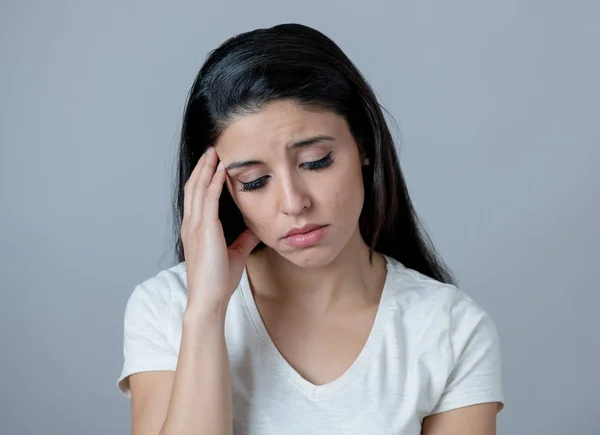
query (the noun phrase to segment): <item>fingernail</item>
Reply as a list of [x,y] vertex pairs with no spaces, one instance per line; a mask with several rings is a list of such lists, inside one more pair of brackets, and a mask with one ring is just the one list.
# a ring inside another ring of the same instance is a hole
[[220,162],[217,167],[217,171],[220,171],[224,169],[224,165],[223,162]]

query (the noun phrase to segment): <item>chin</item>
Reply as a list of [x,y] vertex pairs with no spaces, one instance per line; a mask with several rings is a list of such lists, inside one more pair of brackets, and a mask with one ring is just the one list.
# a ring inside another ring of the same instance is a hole
[[296,248],[285,246],[281,249],[273,249],[279,255],[295,265],[304,268],[318,268],[326,266],[332,262],[336,258],[339,253],[338,250],[334,250],[331,245],[323,244],[305,248]]

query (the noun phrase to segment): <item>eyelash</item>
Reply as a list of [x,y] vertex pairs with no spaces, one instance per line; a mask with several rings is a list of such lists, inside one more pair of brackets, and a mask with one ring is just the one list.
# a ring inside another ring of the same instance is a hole
[[[304,163],[302,166],[306,166],[306,169],[313,171],[321,170],[327,168],[332,164],[334,160],[331,156],[332,152],[330,152],[322,159],[317,161]],[[239,191],[246,192],[251,191],[259,189],[265,185],[267,176],[265,176],[251,182],[247,183],[242,183],[243,187]]]

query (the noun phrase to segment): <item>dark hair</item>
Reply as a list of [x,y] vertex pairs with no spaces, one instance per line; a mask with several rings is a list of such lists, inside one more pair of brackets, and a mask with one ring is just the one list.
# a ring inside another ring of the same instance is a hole
[[[184,186],[200,157],[210,145],[214,144],[233,117],[258,111],[265,105],[276,100],[290,100],[306,108],[331,111],[345,118],[363,156],[369,158],[371,164],[363,168],[365,196],[363,208],[359,220],[360,233],[370,249],[391,256],[404,265],[439,281],[454,284],[453,276],[436,252],[430,239],[422,228],[413,207],[400,167],[396,149],[381,108],[372,89],[352,62],[334,42],[319,31],[303,25],[290,23],[246,32],[230,38],[208,55],[189,92],[183,118],[173,205],[177,262],[185,261],[180,232],[184,208]],[[227,189],[223,189],[219,207],[219,214],[227,245],[231,244],[246,227],[241,214]],[[254,250],[265,247],[262,242]]]

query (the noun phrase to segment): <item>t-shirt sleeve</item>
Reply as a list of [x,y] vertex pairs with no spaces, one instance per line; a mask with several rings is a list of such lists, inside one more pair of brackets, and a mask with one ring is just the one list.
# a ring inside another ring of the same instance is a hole
[[135,287],[126,304],[124,319],[123,354],[124,359],[120,376],[117,382],[117,388],[125,395],[131,399],[129,380],[130,375],[139,372],[162,370],[175,370],[177,363],[177,355],[175,350],[168,340],[168,328],[171,312],[173,307],[169,284],[166,280],[155,277]]
[[487,312],[482,309],[475,301],[464,292],[457,289],[450,308],[449,331],[448,337],[453,364],[442,394],[430,414],[433,414],[476,404],[495,402],[499,403],[497,412],[501,411],[504,406],[500,344],[499,336],[494,323]]

